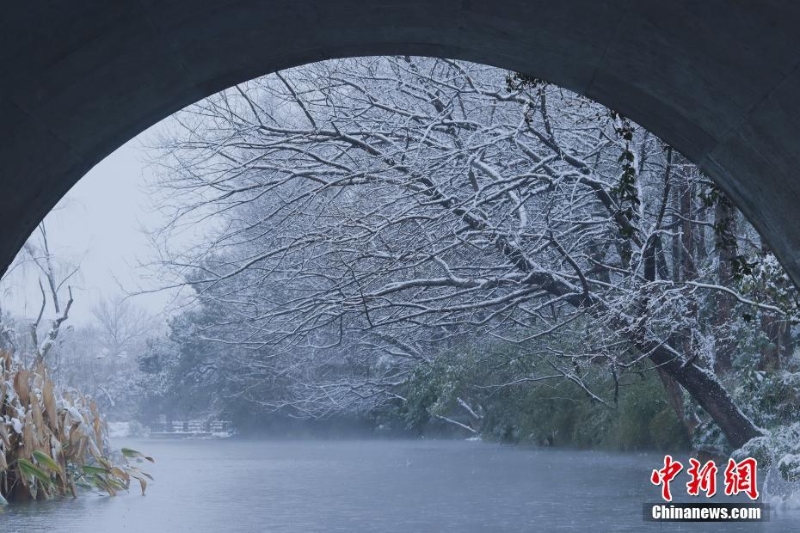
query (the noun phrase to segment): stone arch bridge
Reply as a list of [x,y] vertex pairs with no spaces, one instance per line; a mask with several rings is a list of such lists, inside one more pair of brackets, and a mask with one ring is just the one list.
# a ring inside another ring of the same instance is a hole
[[4,271],[35,225],[90,168],[131,137],[180,108],[234,84],[281,69],[333,57],[402,54],[457,58],[525,72],[588,96],[633,118],[698,163],[734,200],[765,237],[796,281],[800,280],[800,104],[800,3],[793,0],[328,0],[41,0],[4,3],[0,22],[0,272]]

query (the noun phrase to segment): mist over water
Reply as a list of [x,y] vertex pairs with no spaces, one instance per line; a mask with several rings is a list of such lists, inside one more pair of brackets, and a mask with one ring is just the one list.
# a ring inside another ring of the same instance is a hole
[[649,472],[664,459],[659,454],[629,454],[541,449],[523,449],[478,442],[444,441],[331,440],[327,441],[200,440],[170,441],[115,441],[155,455],[157,463],[148,469],[155,477],[144,498],[135,490],[115,498],[86,493],[77,499],[13,506],[0,511],[0,531],[7,532],[213,532],[266,531],[293,532],[534,531],[736,531],[787,532],[800,530],[800,514],[774,516],[768,524],[659,524],[643,522],[642,503],[658,501],[659,489],[649,484]]

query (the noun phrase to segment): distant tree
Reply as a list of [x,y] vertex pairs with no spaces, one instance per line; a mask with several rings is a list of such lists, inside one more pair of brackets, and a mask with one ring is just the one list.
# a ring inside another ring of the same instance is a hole
[[144,343],[148,337],[157,335],[159,329],[154,317],[135,305],[130,299],[120,296],[103,299],[97,304],[92,313],[100,333],[104,352],[109,356],[121,358],[133,357],[137,351],[141,351]]

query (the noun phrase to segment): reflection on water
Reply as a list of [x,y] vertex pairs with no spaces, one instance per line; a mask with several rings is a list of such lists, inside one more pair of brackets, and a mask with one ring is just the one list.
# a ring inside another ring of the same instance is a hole
[[67,532],[255,532],[262,531],[295,532],[338,531],[348,532],[487,531],[746,531],[781,532],[800,531],[800,514],[773,516],[770,523],[733,526],[729,524],[653,524],[642,520],[642,503],[658,501],[659,489],[649,483],[649,472],[663,461],[663,456],[652,454],[613,454],[556,450],[530,450],[473,442],[451,441],[160,441],[151,440],[116,442],[154,454],[159,463],[148,468],[156,477],[144,498],[136,491],[114,498],[86,494],[76,500],[41,503],[0,509],[0,532],[62,531]]

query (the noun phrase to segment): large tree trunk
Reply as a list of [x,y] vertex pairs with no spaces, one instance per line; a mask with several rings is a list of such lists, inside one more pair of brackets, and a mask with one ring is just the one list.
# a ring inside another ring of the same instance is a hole
[[697,275],[696,265],[694,260],[693,251],[695,247],[694,225],[692,219],[694,212],[692,198],[692,188],[688,179],[684,176],[680,176],[678,180],[679,202],[679,206],[681,218],[681,245],[682,251],[681,258],[683,277],[683,281],[695,279]]
[[657,372],[662,382],[667,398],[668,402],[686,431],[687,438],[691,440],[698,425],[699,421],[694,413],[687,413],[684,407],[684,392],[677,380],[665,370],[660,367],[656,367]]
[[[794,348],[789,321],[775,313],[764,310],[761,312],[760,329],[767,341],[759,347],[760,357],[756,367],[760,370],[773,372],[782,369],[793,354]],[[761,253],[762,258],[771,253],[767,245],[762,240]],[[774,282],[783,288],[784,284],[779,279]]]
[[[692,362],[685,364],[666,348],[654,346],[650,347],[653,351],[650,357],[654,364],[661,368],[676,380],[698,403],[712,418],[720,428],[731,445],[737,449],[753,438],[763,436],[763,431],[754,424],[736,405],[731,397],[713,373],[696,365]],[[642,345],[641,349],[648,348]]]
[[760,370],[774,372],[783,368],[783,361],[791,356],[792,349],[791,342],[791,336],[788,322],[775,314],[764,311],[762,315],[760,327],[762,332],[766,338],[766,342],[759,347],[760,357],[757,367]]
[[[628,328],[622,319],[611,323],[613,329],[621,332],[631,345],[642,353],[649,353],[649,358],[656,367],[673,379],[706,411],[720,428],[728,441],[735,448],[739,448],[751,439],[765,435],[763,430],[755,425],[739,408],[713,372],[697,365],[692,357],[687,358],[670,345],[654,340],[644,340]],[[587,311],[599,319],[613,313],[595,301],[595,308],[589,307]]]
[[[721,285],[729,286],[733,280],[733,261],[738,252],[736,239],[737,229],[735,207],[728,197],[720,191],[715,207],[715,245],[717,253],[717,280]],[[736,301],[732,295],[721,291],[715,295],[716,310],[713,319],[715,335],[715,371],[719,376],[731,371],[735,345],[729,326],[733,316],[733,311]]]
[[[653,364],[679,383],[687,392],[711,417],[720,428],[732,447],[739,448],[753,438],[763,436],[764,432],[753,423],[739,408],[713,372],[697,365],[692,357],[686,357],[668,344],[651,340],[642,339],[639,335],[624,319],[617,318],[611,320],[610,325],[637,350],[642,353],[647,353]],[[578,299],[568,297],[567,301],[580,308],[584,308],[589,314],[600,320],[605,320],[616,315],[602,303],[590,296],[584,296]],[[549,283],[548,290],[557,289],[552,293],[557,295],[558,288]]]

